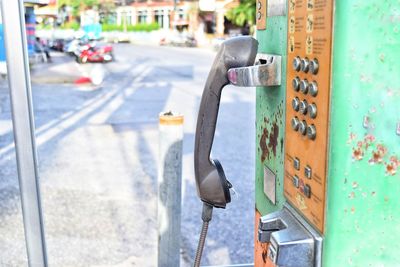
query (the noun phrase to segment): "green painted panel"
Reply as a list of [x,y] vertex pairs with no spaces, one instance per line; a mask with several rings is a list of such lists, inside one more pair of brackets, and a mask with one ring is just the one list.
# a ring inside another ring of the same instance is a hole
[[396,127],[400,119],[400,1],[366,0],[336,1],[334,32],[331,111],[328,177],[328,202],[326,212],[326,229],[324,243],[323,266],[400,266],[400,246],[398,241],[400,237],[400,137],[396,133]]
[[[259,42],[259,52],[270,54],[282,55],[282,86],[263,88],[257,88],[256,99],[256,134],[257,132],[256,145],[257,149],[256,156],[256,207],[262,215],[275,211],[281,208],[284,202],[283,191],[283,156],[284,142],[283,144],[285,121],[285,100],[286,76],[287,18],[283,16],[277,16],[273,17],[267,17],[267,29],[262,31],[257,31],[257,38]],[[266,166],[277,175],[277,187],[276,195],[277,199],[276,206],[269,201],[265,195],[263,190],[264,178],[264,166]]]

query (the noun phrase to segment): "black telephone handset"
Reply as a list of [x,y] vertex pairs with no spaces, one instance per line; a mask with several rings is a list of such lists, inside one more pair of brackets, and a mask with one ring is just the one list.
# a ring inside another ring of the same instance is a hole
[[244,36],[230,39],[224,42],[221,46],[217,54],[206,82],[201,101],[197,122],[195,139],[194,162],[195,174],[197,190],[199,196],[202,201],[214,207],[225,208],[226,204],[230,202],[230,194],[229,189],[231,185],[226,178],[221,164],[216,160],[212,160],[210,157],[215,131],[222,89],[229,83],[228,76],[228,70],[232,68],[244,67],[249,66],[254,64],[258,46],[258,42],[253,37]]
[[[210,156],[215,132],[219,108],[221,93],[225,85],[229,84],[228,75],[228,70],[235,68],[240,68],[253,65],[257,54],[258,42],[254,39],[250,37],[237,37],[225,41],[221,46],[217,54],[207,79],[201,100],[197,123],[195,139],[194,162],[196,185],[198,194],[203,203],[202,219],[203,223],[198,246],[194,263],[194,267],[199,267],[206,237],[209,221],[211,220],[213,207],[221,208],[225,208],[227,203],[231,202],[230,192],[229,190],[232,186],[225,176],[224,171],[220,163],[216,160],[212,160]],[[236,78],[236,72],[230,72],[230,77]]]

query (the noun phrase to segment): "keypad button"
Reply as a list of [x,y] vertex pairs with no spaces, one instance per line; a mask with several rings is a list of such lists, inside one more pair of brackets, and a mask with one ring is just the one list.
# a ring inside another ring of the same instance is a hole
[[299,131],[302,135],[306,135],[307,133],[307,125],[306,120],[305,122],[304,120],[300,122],[299,127]]
[[312,171],[311,167],[307,165],[304,169],[304,174],[306,178],[311,179],[312,175]]
[[[311,140],[315,140],[316,136],[316,129],[315,125],[311,124],[313,125],[309,125],[307,128],[307,137]],[[302,125],[298,126],[301,127],[301,126]]]
[[303,192],[304,190],[304,195],[308,198],[312,197],[311,196],[311,188],[307,183],[305,186],[304,184],[304,188]]
[[296,112],[299,111],[300,106],[300,102],[299,98],[295,97],[296,98],[293,98],[292,102],[292,106],[293,108]]
[[300,102],[299,109],[300,113],[306,115],[307,113],[308,108],[308,104],[306,100],[304,100]]
[[307,94],[309,85],[309,83],[307,79],[305,79],[301,81],[300,84],[300,91],[305,94]]
[[296,117],[295,117],[291,119],[291,126],[294,131],[298,131],[299,127],[299,123],[300,123],[299,119]]
[[296,170],[300,170],[300,160],[298,158],[294,158],[293,165]]
[[308,58],[307,57],[302,59],[301,60],[301,71],[305,72],[306,74],[309,70],[309,67],[310,63]]
[[314,81],[310,83],[308,87],[309,94],[314,97],[317,96],[318,92],[318,86],[316,81]]
[[299,188],[299,177],[296,175],[294,175],[293,178],[293,185],[297,188]]
[[293,60],[292,65],[294,70],[296,71],[300,71],[301,67],[301,59],[299,57],[295,57]]
[[300,88],[300,81],[299,77],[295,77],[292,81],[292,86],[295,91],[298,92]]
[[308,108],[308,113],[310,117],[311,118],[313,119],[317,117],[317,107],[315,103],[311,103],[313,104],[309,104],[307,110]]
[[318,73],[319,68],[319,64],[317,59],[313,59],[310,63],[309,68],[311,73],[315,75]]

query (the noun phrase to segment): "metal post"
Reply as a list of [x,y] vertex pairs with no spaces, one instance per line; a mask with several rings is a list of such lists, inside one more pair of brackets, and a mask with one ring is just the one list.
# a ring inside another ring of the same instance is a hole
[[181,209],[181,192],[182,170],[182,151],[183,129],[183,116],[169,112],[160,114],[159,121],[159,149],[158,184],[158,267],[179,267],[180,265]]
[[34,128],[34,123],[32,103],[30,77],[24,16],[24,6],[22,0],[2,0],[1,3],[2,16],[4,25],[6,53],[7,59],[8,79],[11,97],[12,115],[16,153],[23,216],[26,244],[29,266],[47,266],[46,250],[41,206],[38,175]]

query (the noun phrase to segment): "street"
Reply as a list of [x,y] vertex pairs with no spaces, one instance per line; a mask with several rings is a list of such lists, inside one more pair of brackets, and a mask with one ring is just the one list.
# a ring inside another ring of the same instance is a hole
[[[198,108],[204,84],[216,52],[204,49],[145,46],[129,44],[114,45],[116,61],[104,65],[106,76],[101,87],[58,83],[33,85],[33,93],[41,188],[49,266],[157,266],[157,170],[158,148],[158,113],[170,110],[184,114],[183,172],[181,248],[181,266],[190,266],[194,257],[201,226],[201,203],[198,199],[194,180],[193,163],[194,138]],[[202,261],[202,265],[215,265],[249,263],[253,262],[254,216],[255,89],[227,87],[223,91],[212,157],[221,161],[227,177],[237,192],[226,210],[215,210],[210,226]],[[10,106],[7,86],[2,82],[0,92],[0,266],[26,266],[27,263],[13,141]],[[93,65],[88,64],[79,68],[88,68]]]

